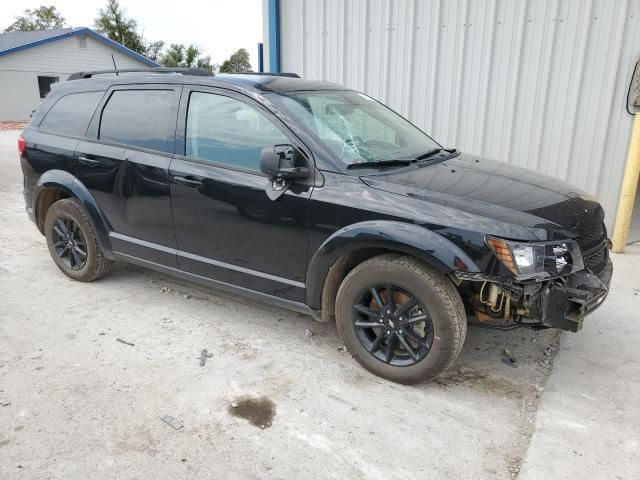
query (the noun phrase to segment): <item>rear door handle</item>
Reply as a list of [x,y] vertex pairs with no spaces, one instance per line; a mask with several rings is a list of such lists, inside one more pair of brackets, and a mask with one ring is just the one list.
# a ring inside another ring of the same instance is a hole
[[99,165],[101,163],[99,160],[93,159],[84,156],[80,156],[79,155],[78,160],[80,163],[90,167],[94,167]]
[[173,179],[176,183],[196,188],[198,187],[202,187],[203,184],[202,181],[198,180],[193,177],[187,176],[189,177],[179,176],[173,176]]

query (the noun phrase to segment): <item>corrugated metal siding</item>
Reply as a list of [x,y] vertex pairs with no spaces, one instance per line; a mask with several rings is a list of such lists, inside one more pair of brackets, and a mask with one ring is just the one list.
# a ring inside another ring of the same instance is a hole
[[306,78],[328,80],[361,90],[393,107],[447,146],[524,166],[563,179],[599,197],[606,209],[609,228],[613,223],[632,120],[625,110],[626,89],[640,48],[640,0],[281,0],[281,51],[283,71],[294,71]]

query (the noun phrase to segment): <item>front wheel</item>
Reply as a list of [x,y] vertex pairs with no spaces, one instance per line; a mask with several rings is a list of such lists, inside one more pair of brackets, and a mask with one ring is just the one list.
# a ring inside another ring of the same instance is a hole
[[451,281],[440,273],[414,259],[394,254],[386,254],[367,260],[353,269],[342,282],[336,300],[336,315],[338,329],[345,345],[360,364],[375,374],[393,381],[406,384],[413,384],[431,380],[448,368],[455,360],[462,348],[466,333],[466,314],[461,298]]

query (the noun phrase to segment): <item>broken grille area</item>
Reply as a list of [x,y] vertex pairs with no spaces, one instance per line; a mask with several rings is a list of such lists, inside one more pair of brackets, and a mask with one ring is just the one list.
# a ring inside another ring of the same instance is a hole
[[593,226],[593,228],[580,232],[580,237],[577,238],[578,243],[582,251],[584,252],[600,245],[604,241],[606,240],[606,229],[603,222]]
[[576,239],[583,254],[585,268],[596,275],[600,273],[607,265],[608,257],[607,233],[604,223],[600,223],[597,227],[585,232],[581,236]]
[[604,247],[597,251],[593,254],[584,258],[585,268],[597,275],[604,269],[607,264],[608,256],[608,249],[605,243]]

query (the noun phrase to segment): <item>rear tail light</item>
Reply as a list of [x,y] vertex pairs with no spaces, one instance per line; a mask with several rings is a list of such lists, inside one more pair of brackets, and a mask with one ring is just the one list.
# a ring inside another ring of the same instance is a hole
[[21,135],[18,140],[18,151],[20,156],[22,156],[24,153],[26,149],[26,141]]

